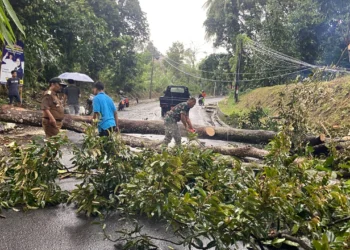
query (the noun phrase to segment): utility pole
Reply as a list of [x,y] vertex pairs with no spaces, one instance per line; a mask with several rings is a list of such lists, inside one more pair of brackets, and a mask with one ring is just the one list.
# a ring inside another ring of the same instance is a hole
[[235,100],[236,104],[239,100],[238,98],[239,90],[240,71],[241,61],[243,45],[243,42],[241,38],[237,41],[237,45],[235,46],[239,46],[236,51],[239,51],[237,56],[236,69],[235,86],[235,94],[234,92]]
[[214,91],[214,98],[216,95],[217,82],[215,80]]
[[154,56],[152,52],[152,66],[151,75],[150,84],[149,99],[152,99],[152,92],[153,82],[154,66]]

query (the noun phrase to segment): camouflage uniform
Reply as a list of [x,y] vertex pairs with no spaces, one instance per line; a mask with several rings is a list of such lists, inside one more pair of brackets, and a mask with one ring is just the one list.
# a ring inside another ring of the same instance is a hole
[[42,110],[49,110],[53,116],[56,120],[56,127],[50,124],[49,121],[49,117],[48,117],[44,114],[42,121],[42,125],[44,129],[45,133],[47,137],[51,137],[57,135],[63,123],[62,122],[64,118],[64,108],[62,103],[59,99],[56,92],[48,90],[44,94],[44,96],[42,100],[41,107]]
[[177,124],[181,119],[181,114],[185,114],[188,117],[190,108],[187,103],[186,101],[175,106],[172,110],[167,112],[164,119],[165,129],[165,138],[163,144],[164,145],[168,145],[171,141],[173,137],[177,145],[181,145],[181,135]]

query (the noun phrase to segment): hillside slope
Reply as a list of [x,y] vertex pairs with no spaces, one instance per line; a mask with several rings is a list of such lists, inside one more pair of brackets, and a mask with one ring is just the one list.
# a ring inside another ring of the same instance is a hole
[[255,89],[241,96],[238,104],[234,103],[234,99],[231,97],[219,103],[220,110],[227,115],[231,115],[235,113],[246,113],[258,106],[262,107],[270,116],[274,116],[278,114],[278,105],[281,93],[286,94],[286,99],[290,99],[293,91],[296,87],[306,88],[315,99],[315,103],[308,104],[312,115],[311,120],[312,118],[315,122],[320,121],[331,126],[350,126],[350,76],[339,78],[329,82],[322,82],[315,84],[298,84],[282,85]]

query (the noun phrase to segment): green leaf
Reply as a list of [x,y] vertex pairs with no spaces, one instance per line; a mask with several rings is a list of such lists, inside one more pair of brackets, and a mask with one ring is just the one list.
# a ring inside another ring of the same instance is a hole
[[286,239],[283,243],[290,246],[299,247],[299,244],[298,243],[287,240]]
[[316,250],[323,250],[323,246],[322,245],[319,241],[315,240],[313,240],[313,246],[315,249]]
[[285,240],[285,238],[279,238],[281,239],[277,238],[273,240],[272,243],[273,245],[278,244],[280,244],[284,242]]
[[201,188],[197,188],[197,189],[201,195],[202,197],[206,198],[207,196],[206,192]]
[[24,35],[25,34],[24,29],[17,16],[8,0],[2,0],[3,3],[6,9],[6,10],[17,27],[21,32]]
[[295,224],[292,229],[292,235],[296,234],[297,233],[299,229],[299,225],[297,224]]
[[194,238],[195,241],[197,245],[201,248],[203,248],[203,244],[202,240],[201,240],[198,238]]

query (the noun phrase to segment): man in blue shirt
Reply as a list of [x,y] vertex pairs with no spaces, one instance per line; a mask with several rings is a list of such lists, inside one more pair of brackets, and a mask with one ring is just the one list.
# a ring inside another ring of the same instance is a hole
[[95,95],[93,99],[93,111],[94,113],[93,118],[95,121],[98,120],[98,128],[100,136],[109,136],[114,131],[119,132],[118,124],[118,120],[117,111],[113,101],[108,95],[104,93],[104,85],[98,81],[94,86],[93,91]]

